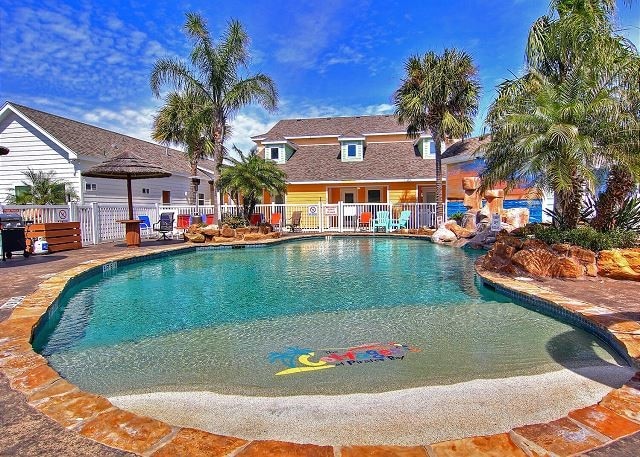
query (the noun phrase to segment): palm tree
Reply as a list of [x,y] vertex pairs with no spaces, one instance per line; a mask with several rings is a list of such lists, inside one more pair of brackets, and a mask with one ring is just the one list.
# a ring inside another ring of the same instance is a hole
[[614,33],[611,18],[614,2],[607,0],[553,0],[551,13],[537,20],[532,27],[527,46],[527,69],[523,77],[505,81],[499,86],[497,98],[490,108],[487,121],[493,135],[485,154],[487,166],[483,175],[483,189],[505,180],[510,185],[528,185],[555,192],[554,212],[565,227],[575,227],[579,219],[581,199],[586,186],[595,187],[595,169],[610,165],[615,170],[627,170],[638,177],[638,148],[640,141],[638,111],[632,92],[637,91],[638,58],[632,44]]
[[77,194],[74,188],[66,181],[57,177],[54,171],[35,171],[30,168],[26,172],[22,172],[28,180],[22,181],[24,190],[19,194],[7,196],[6,202],[10,204],[17,204],[21,205],[28,204],[40,205],[57,204],[64,204],[70,200],[74,200],[78,198]]
[[474,118],[477,113],[480,88],[477,78],[477,71],[469,54],[453,49],[446,49],[441,56],[431,51],[421,56],[412,56],[405,62],[405,76],[400,86],[395,92],[393,97],[399,121],[408,124],[407,135],[415,138],[422,132],[430,132],[435,143],[436,177],[436,211],[439,217],[443,217],[443,192],[442,181],[441,146],[444,141],[469,135],[473,129]]
[[273,162],[262,158],[253,151],[246,155],[240,150],[234,146],[235,152],[240,156],[240,160],[229,158],[230,164],[223,165],[218,185],[221,191],[231,193],[238,202],[242,196],[243,214],[247,218],[254,212],[256,204],[261,200],[264,191],[277,195],[285,194],[287,189],[286,180],[286,174]]
[[[152,92],[159,97],[161,89],[168,83],[178,93],[186,93],[198,100],[196,104],[204,109],[208,127],[204,133],[204,144],[209,148],[217,165],[214,171],[214,181],[217,185],[224,155],[224,141],[228,138],[230,122],[240,109],[254,102],[271,111],[276,109],[278,98],[274,82],[266,75],[261,73],[245,76],[240,74],[241,69],[246,68],[249,62],[248,46],[249,38],[238,20],[231,20],[219,42],[215,42],[210,35],[205,21],[198,13],[186,13],[185,33],[194,43],[187,62],[172,58],[162,58],[155,63],[150,80]],[[219,215],[219,201],[216,208]]]
[[[190,92],[178,92],[172,91],[166,96],[164,105],[154,118],[152,138],[157,141],[185,147],[185,153],[189,162],[191,176],[196,176],[198,172],[198,162],[210,156],[213,150],[213,146],[207,135],[211,110],[210,104],[202,104],[200,99]],[[194,182],[192,180],[191,189],[191,202],[197,202],[197,190]]]

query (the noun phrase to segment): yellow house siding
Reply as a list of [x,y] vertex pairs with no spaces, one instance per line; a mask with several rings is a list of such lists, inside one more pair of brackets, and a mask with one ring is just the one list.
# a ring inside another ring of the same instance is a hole
[[294,185],[290,184],[288,187],[288,192],[286,198],[286,204],[314,204],[320,202],[327,203],[326,185],[311,184],[307,185],[302,185],[298,184]]
[[390,202],[395,203],[416,203],[416,184],[418,183],[412,182],[408,183],[391,183],[389,190],[389,196]]
[[411,142],[415,141],[409,138],[408,138],[406,134],[401,134],[378,135],[368,136],[365,137],[368,143],[385,142]]

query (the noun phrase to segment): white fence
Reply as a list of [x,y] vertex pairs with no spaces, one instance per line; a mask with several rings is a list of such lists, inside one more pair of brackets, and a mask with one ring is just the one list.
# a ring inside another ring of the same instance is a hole
[[[340,202],[336,204],[306,204],[302,205],[278,204],[256,205],[255,213],[265,222],[271,222],[275,213],[280,214],[282,228],[291,222],[295,212],[300,212],[300,220],[299,229],[305,232],[352,232],[361,229],[359,223],[369,212],[370,218],[375,219],[379,211],[388,211],[391,218],[397,219],[403,209],[412,212],[406,228],[415,229],[424,226],[432,227],[436,225],[436,205],[416,203],[346,203]],[[4,212],[20,214],[23,219],[35,223],[66,222],[79,222],[83,245],[97,244],[102,242],[122,240],[125,234],[124,224],[117,222],[128,218],[128,205],[103,204],[93,203],[85,206],[72,203],[68,205],[9,205],[4,207]],[[134,205],[134,217],[147,216],[152,224],[158,221],[162,212],[174,212],[175,230],[179,232],[190,224],[189,215],[200,214],[204,221],[215,222],[215,206],[199,206],[196,212],[196,206],[157,205]],[[221,210],[222,214],[238,214],[239,208],[234,205],[222,205]]]

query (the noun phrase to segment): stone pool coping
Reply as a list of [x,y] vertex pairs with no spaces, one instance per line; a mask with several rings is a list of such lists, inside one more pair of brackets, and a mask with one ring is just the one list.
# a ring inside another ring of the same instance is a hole
[[[324,446],[263,440],[250,441],[172,425],[116,408],[104,397],[84,392],[64,379],[49,366],[46,359],[33,351],[31,344],[33,333],[57,306],[59,296],[75,281],[87,275],[104,271],[103,266],[115,261],[124,264],[177,252],[186,252],[207,249],[259,246],[307,238],[322,238],[328,235],[296,235],[260,242],[236,242],[232,244],[195,245],[189,244],[157,248],[140,253],[132,250],[105,259],[87,261],[44,280],[33,294],[28,295],[7,320],[0,324],[0,369],[8,378],[12,389],[22,392],[30,405],[67,428],[105,445],[146,456],[207,455],[262,456],[277,455],[354,457],[366,455],[441,456],[483,455],[488,452],[503,456],[546,455],[569,455],[597,448],[640,430],[640,372],[619,389],[614,389],[597,404],[569,412],[567,416],[548,423],[528,425],[495,435],[473,437],[419,446]],[[619,317],[616,311],[603,306],[570,299],[529,282],[520,281],[487,271],[476,265],[476,270],[484,283],[545,312],[558,315],[604,338],[635,367],[640,366],[640,323]],[[425,236],[391,235],[396,237],[425,239]]]

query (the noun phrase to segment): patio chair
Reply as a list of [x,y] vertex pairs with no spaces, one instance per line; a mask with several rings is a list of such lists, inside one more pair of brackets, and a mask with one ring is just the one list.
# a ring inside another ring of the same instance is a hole
[[255,213],[250,215],[249,220],[251,226],[258,226],[263,220],[263,215],[260,213]]
[[357,229],[359,230],[370,231],[371,227],[372,213],[367,211],[368,212],[362,212],[359,217],[358,220]]
[[270,224],[275,232],[276,228],[276,226],[278,231],[282,231],[282,214],[280,213],[274,213],[271,215]]
[[162,237],[158,239],[167,240],[167,234],[170,233],[172,234],[174,230],[174,213],[172,212],[160,213],[160,219],[157,223],[153,224],[153,230],[158,232],[162,234]]
[[399,219],[391,219],[389,225],[391,230],[395,229],[400,230],[401,228],[408,229],[408,223],[411,217],[411,211],[407,210],[403,210],[400,215]]
[[375,233],[377,228],[384,228],[386,233],[390,231],[390,224],[389,211],[378,211],[376,214],[376,218],[372,220],[372,229]]
[[296,229],[300,230],[301,215],[301,211],[294,211],[291,218],[289,223],[285,225],[287,226],[286,227],[290,229],[291,233],[296,231]]
[[146,236],[147,240],[148,239],[150,238],[152,233],[153,233],[153,229],[152,224],[148,215],[141,215],[137,217],[141,221],[140,225],[140,229],[141,235]]

